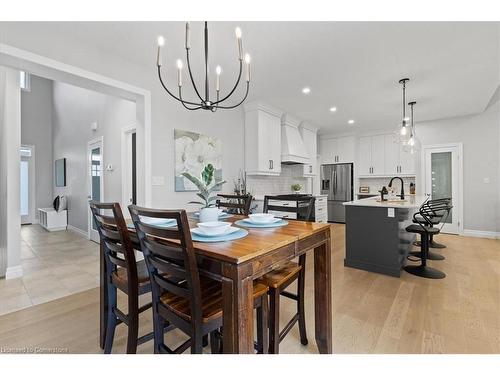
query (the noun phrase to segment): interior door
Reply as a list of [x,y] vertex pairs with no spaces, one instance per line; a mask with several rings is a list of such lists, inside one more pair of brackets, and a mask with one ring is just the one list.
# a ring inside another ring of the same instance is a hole
[[451,197],[452,199],[453,208],[446,219],[442,231],[444,232],[457,234],[460,230],[459,213],[461,209],[459,199],[459,151],[459,146],[451,146],[449,147],[430,147],[425,149],[425,191],[427,195],[430,195],[431,199],[437,199]]
[[[103,173],[102,175],[103,167],[103,143],[102,139],[101,139],[90,142],[89,141],[87,154],[88,158],[88,183],[89,191],[88,200],[99,202],[103,201]],[[99,242],[99,235],[91,213],[90,208],[88,208],[88,235],[90,240],[97,242]]]

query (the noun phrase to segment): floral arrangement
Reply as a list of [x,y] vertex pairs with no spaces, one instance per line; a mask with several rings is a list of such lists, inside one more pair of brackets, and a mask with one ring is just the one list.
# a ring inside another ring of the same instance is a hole
[[227,181],[222,181],[216,182],[211,186],[213,180],[214,174],[214,168],[212,164],[207,164],[201,173],[201,180],[187,172],[182,173],[182,176],[186,178],[194,184],[195,184],[199,191],[196,195],[202,199],[202,201],[191,201],[188,203],[195,204],[200,204],[205,208],[214,207],[217,196],[211,194],[217,189]]

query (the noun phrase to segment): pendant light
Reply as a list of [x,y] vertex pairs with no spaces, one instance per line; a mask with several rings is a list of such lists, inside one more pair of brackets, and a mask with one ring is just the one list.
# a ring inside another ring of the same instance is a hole
[[416,136],[416,131],[414,117],[414,105],[416,104],[416,100],[408,103],[410,107],[410,136],[407,143],[405,152],[406,151],[412,154],[417,153],[420,149],[420,142],[418,138]]
[[396,142],[403,144],[401,145],[406,145],[410,138],[410,132],[409,119],[406,115],[406,85],[410,78],[404,78],[398,81],[402,86],[402,117],[401,124],[398,125],[396,132]]

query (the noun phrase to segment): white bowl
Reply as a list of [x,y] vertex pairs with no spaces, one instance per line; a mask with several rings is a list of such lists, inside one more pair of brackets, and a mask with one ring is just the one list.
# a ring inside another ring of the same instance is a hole
[[273,221],[274,220],[274,216],[273,214],[263,213],[260,213],[256,214],[250,214],[249,217],[254,223],[269,223]]
[[197,225],[201,232],[206,234],[209,235],[221,235],[223,234],[231,227],[232,223],[228,222],[212,221],[210,222],[198,223]]

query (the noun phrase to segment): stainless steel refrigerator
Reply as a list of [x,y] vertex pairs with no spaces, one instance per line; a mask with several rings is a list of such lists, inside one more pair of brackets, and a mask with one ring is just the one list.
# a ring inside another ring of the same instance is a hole
[[347,163],[345,164],[329,164],[321,166],[321,193],[328,196],[327,200],[328,210],[328,221],[341,223],[345,223],[345,208],[343,204],[344,202],[351,201],[353,196],[353,163]]

